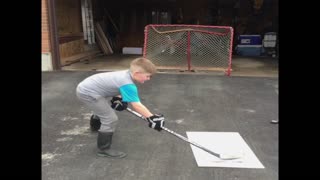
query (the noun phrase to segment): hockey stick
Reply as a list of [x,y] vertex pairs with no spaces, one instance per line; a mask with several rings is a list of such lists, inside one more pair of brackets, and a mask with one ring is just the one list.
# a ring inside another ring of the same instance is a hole
[[[220,154],[212,151],[196,143],[191,141],[185,137],[165,127],[162,127],[163,130],[185,141],[207,152],[223,160],[232,160],[241,158],[241,156],[234,155]],[[146,121],[147,121],[145,117],[140,114],[129,108],[127,108],[127,112],[128,111],[133,114],[137,116]]]

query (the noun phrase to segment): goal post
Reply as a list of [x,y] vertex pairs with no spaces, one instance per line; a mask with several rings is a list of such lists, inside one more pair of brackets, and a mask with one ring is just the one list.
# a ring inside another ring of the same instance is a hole
[[161,24],[150,24],[145,27],[144,45],[143,52],[143,56],[151,60],[156,65],[158,69],[176,69],[192,71],[193,70],[212,70],[223,71],[228,75],[230,75],[232,69],[231,68],[233,32],[233,28],[228,26],[215,26],[193,25],[181,25],[171,24],[167,25]]

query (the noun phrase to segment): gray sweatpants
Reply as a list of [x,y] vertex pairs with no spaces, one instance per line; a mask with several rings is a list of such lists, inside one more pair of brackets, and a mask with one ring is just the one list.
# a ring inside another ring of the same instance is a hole
[[111,107],[107,98],[103,97],[93,97],[81,91],[82,90],[78,87],[76,91],[76,94],[79,100],[81,100],[85,105],[86,103],[87,107],[93,111],[93,113],[99,117],[101,122],[101,126],[99,130],[101,132],[114,132],[118,123],[118,118],[115,112]]

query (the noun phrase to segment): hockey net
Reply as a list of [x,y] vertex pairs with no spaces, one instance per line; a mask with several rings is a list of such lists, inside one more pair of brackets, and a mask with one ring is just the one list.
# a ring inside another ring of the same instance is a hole
[[231,71],[232,47],[233,33],[233,28],[225,26],[213,26],[191,25],[156,25],[152,24],[146,26],[145,29],[143,56],[151,60],[156,65],[158,69],[175,69],[192,71],[193,70],[211,70],[224,71],[228,75],[230,75]]

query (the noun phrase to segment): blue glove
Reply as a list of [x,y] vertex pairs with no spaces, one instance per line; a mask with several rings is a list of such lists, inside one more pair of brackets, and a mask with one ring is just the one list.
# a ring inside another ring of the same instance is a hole
[[145,119],[147,119],[149,123],[149,127],[159,131],[161,131],[163,126],[164,126],[165,122],[164,121],[164,116],[162,115],[154,114],[154,115],[147,118]]
[[127,109],[128,105],[128,104],[127,102],[123,102],[122,99],[123,98],[117,97],[113,97],[111,100],[111,107],[116,110],[118,111],[122,111],[126,109]]

